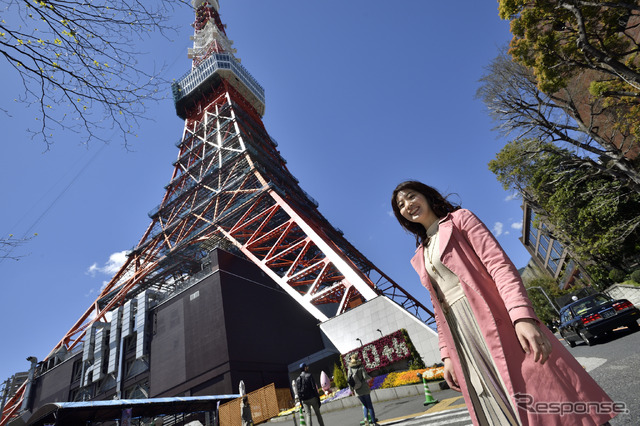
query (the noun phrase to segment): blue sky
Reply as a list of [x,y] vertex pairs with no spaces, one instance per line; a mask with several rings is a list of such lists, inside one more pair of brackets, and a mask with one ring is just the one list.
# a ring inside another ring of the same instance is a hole
[[[365,255],[394,280],[428,305],[428,296],[408,262],[414,251],[413,238],[404,232],[392,216],[388,198],[395,185],[406,179],[422,180],[447,193],[456,193],[452,199],[475,212],[493,231],[518,268],[525,266],[530,257],[519,241],[522,213],[519,201],[503,190],[486,165],[507,141],[499,139],[482,103],[474,98],[484,68],[510,38],[508,23],[498,19],[497,2],[400,0],[395,2],[363,0],[310,2],[295,0],[221,0],[221,15],[241,62],[266,90],[265,125],[303,189],[319,202],[321,212]],[[168,86],[166,99],[150,107],[148,121],[142,121],[131,153],[124,149],[116,133],[102,135],[112,140],[107,146],[97,142],[85,147],[75,134],[61,134],[49,152],[39,140],[31,140],[25,129],[33,122],[36,112],[12,101],[21,91],[13,70],[1,61],[0,107],[10,110],[10,117],[0,112],[3,141],[0,145],[1,181],[0,236],[39,234],[16,253],[25,255],[21,260],[0,262],[0,321],[3,331],[0,359],[0,381],[28,368],[28,355],[42,360],[94,300],[104,282],[110,280],[125,252],[136,245],[150,222],[147,213],[159,203],[171,175],[183,122],[175,115]],[[176,10],[171,22],[178,32],[169,39],[158,36],[138,46],[145,59],[166,65],[165,78],[179,78],[191,67],[185,53],[191,44],[193,12],[187,8]]]

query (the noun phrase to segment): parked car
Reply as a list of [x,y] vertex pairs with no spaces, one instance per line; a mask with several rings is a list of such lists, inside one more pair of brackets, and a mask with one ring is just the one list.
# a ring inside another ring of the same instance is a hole
[[589,346],[594,344],[596,338],[621,326],[627,326],[633,331],[640,329],[638,322],[640,312],[632,303],[625,299],[613,299],[605,294],[597,293],[573,302],[561,308],[560,313],[560,324],[558,328],[559,333],[570,347],[574,347],[577,341],[583,340]]

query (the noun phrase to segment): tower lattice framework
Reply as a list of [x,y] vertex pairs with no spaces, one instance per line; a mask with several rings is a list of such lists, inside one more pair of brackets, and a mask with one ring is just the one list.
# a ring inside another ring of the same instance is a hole
[[[83,343],[90,326],[144,291],[171,292],[187,279],[199,273],[202,260],[211,249],[218,247],[240,253],[254,262],[285,291],[320,321],[324,321],[380,295],[387,296],[427,324],[433,324],[433,314],[423,305],[381,271],[356,249],[318,211],[316,202],[300,188],[277,149],[277,143],[268,135],[261,118],[264,112],[264,90],[237,60],[220,18],[218,0],[193,0],[196,16],[193,48],[188,51],[193,63],[192,70],[172,85],[177,114],[185,121],[172,176],[161,203],[149,213],[151,223],[125,263],[92,304],[52,350],[47,359],[60,350],[69,351]],[[18,413],[24,396],[24,384],[5,405],[0,426]]]

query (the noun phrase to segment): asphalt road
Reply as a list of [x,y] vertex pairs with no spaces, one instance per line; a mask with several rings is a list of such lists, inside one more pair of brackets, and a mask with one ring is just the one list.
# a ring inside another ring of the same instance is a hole
[[640,332],[631,333],[625,328],[620,328],[610,335],[600,339],[591,347],[581,342],[569,350],[615,402],[624,402],[630,414],[620,414],[610,422],[613,426],[620,425],[631,425],[636,426],[640,425]]

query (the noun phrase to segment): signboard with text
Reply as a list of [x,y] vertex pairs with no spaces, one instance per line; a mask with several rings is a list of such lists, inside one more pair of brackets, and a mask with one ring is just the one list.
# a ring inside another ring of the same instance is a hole
[[367,372],[373,371],[412,357],[405,336],[402,331],[399,330],[391,334],[384,336],[379,339],[369,343],[365,344],[361,347],[344,355],[343,360],[345,366],[348,366],[352,354],[357,354],[364,367]]

